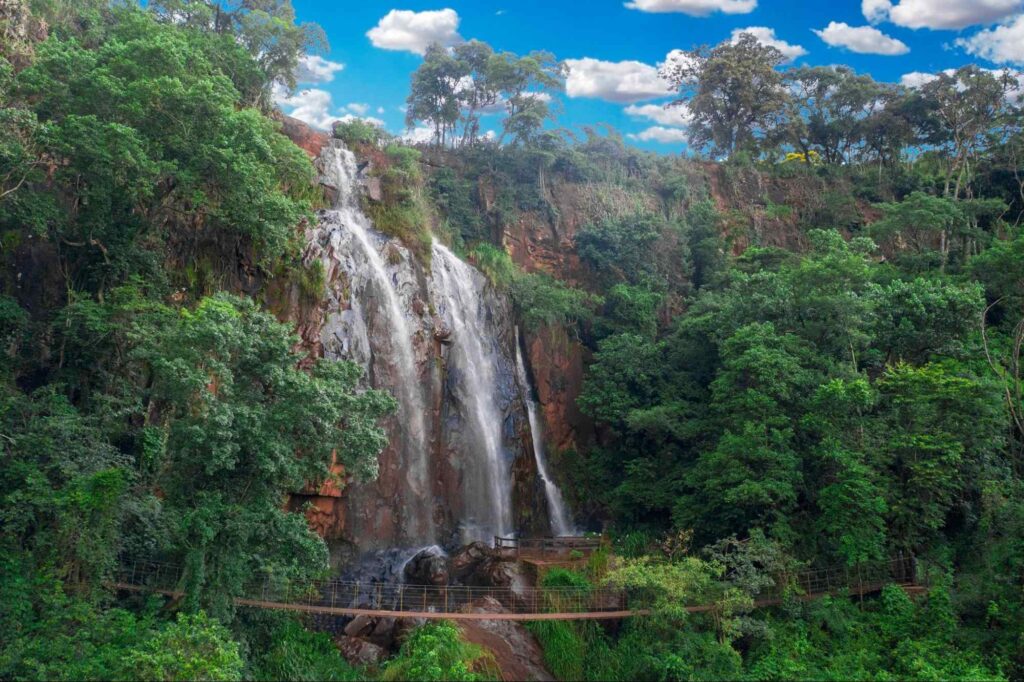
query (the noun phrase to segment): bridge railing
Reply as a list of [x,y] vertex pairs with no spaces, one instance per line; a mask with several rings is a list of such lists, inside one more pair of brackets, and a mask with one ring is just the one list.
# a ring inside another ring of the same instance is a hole
[[[652,590],[636,591],[602,587],[483,587],[458,585],[442,586],[332,580],[316,581],[301,586],[264,576],[240,587],[235,601],[241,605],[274,608],[289,608],[329,613],[333,610],[359,610],[404,613],[465,613],[481,607],[487,597],[496,601],[507,614],[579,613],[619,613],[649,610],[659,597]],[[795,587],[795,596],[846,593],[854,595],[877,591],[888,584],[917,585],[917,566],[912,556],[848,568],[815,569],[776,577],[776,588],[758,599],[760,605],[778,603],[787,591]],[[135,561],[122,565],[115,578],[114,586],[120,589],[154,592],[175,596],[183,594],[184,574],[179,566],[151,561]],[[688,610],[702,611],[714,608],[713,604],[684,604]]]
[[504,557],[537,557],[541,558],[558,557],[577,551],[585,553],[595,551],[601,546],[602,538],[594,536],[557,536],[537,538],[519,538],[494,536],[494,547]]
[[[336,580],[315,581],[303,587],[265,580],[249,582],[240,589],[237,600],[240,604],[253,606],[284,604],[304,606],[312,610],[350,609],[396,612],[420,612],[463,613],[483,605],[485,598],[494,599],[507,613],[528,614],[586,612],[612,612],[628,610],[631,602],[626,591],[610,588],[568,587],[486,587],[455,585],[439,586],[376,582],[356,582]],[[115,586],[119,588],[183,595],[183,576],[180,567],[154,562],[139,561],[124,565],[116,575]]]

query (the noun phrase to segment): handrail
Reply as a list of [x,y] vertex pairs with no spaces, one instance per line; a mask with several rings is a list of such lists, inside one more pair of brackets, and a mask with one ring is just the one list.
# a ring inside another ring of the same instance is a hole
[[[298,586],[282,582],[274,583],[269,577],[242,585],[235,600],[238,605],[345,615],[372,614],[401,614],[407,617],[438,618],[448,616],[459,618],[483,618],[477,610],[483,597],[490,597],[501,604],[503,613],[487,613],[489,619],[525,620],[536,619],[620,618],[649,612],[654,603],[653,594],[605,587],[529,587],[433,586],[396,583],[326,580]],[[900,557],[889,561],[849,568],[812,569],[791,575],[779,575],[776,590],[757,599],[754,606],[764,606],[781,602],[789,588],[796,587],[807,598],[847,591],[850,595],[865,594],[879,590],[887,584],[916,585],[916,564],[913,557]],[[121,566],[113,583],[117,589],[162,593],[172,596],[182,596],[184,573],[180,566],[143,560]],[[713,610],[714,604],[685,604],[686,610],[697,612]]]

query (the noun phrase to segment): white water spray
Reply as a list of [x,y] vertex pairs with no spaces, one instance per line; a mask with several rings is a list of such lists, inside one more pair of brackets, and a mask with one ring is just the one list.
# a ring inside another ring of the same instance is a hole
[[556,536],[576,535],[575,529],[570,519],[565,502],[559,489],[552,479],[548,470],[542,432],[538,412],[538,406],[533,397],[533,393],[521,351],[518,326],[516,332],[516,346],[515,350],[517,375],[526,406],[537,470],[542,481],[547,502],[552,532]]
[[[410,539],[429,541],[434,539],[432,500],[429,471],[429,453],[423,391],[415,359],[412,329],[403,310],[394,279],[390,275],[379,250],[380,235],[373,230],[369,220],[359,207],[357,171],[355,156],[337,140],[332,140],[322,151],[321,158],[324,174],[338,192],[333,210],[324,212],[322,222],[333,228],[329,237],[336,252],[348,251],[357,274],[366,279],[374,294],[382,304],[377,306],[384,316],[391,348],[389,354],[383,349],[374,349],[378,358],[386,358],[393,363],[395,374],[394,388],[399,404],[399,421],[404,432],[404,460],[408,490],[406,517],[403,526]],[[364,312],[371,306],[359,301],[353,290],[350,313],[360,318],[354,341],[367,347],[363,351],[368,353],[369,349]],[[346,249],[345,240],[351,245]]]
[[441,313],[453,332],[453,371],[458,371],[463,379],[458,382],[459,399],[466,407],[480,452],[467,461],[464,487],[466,510],[463,532],[465,540],[490,540],[493,535],[507,535],[513,532],[510,473],[502,447],[502,413],[499,407],[497,380],[497,351],[488,341],[494,337],[487,328],[482,292],[485,284],[484,276],[462,261],[447,248],[435,241],[432,247],[432,271]]

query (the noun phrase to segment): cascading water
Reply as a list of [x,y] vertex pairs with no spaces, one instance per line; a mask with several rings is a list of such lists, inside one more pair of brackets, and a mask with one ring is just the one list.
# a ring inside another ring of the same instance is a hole
[[462,531],[464,540],[490,540],[493,535],[507,535],[513,532],[511,501],[511,478],[502,443],[502,429],[503,417],[498,394],[499,354],[493,334],[487,327],[482,292],[486,283],[483,275],[459,259],[447,248],[435,241],[432,247],[432,273],[439,311],[453,333],[452,357],[449,371],[458,374],[460,380],[454,383],[457,400],[464,406],[474,435],[473,442],[478,451],[467,454],[463,490],[465,506]]
[[[330,242],[335,258],[342,259],[351,284],[349,308],[342,316],[341,325],[346,332],[342,354],[367,364],[371,353],[376,362],[392,365],[392,386],[399,403],[398,421],[403,431],[405,485],[400,494],[404,505],[402,524],[405,541],[434,541],[433,515],[425,402],[413,344],[413,332],[403,308],[395,280],[390,273],[380,252],[387,240],[373,229],[369,220],[359,207],[357,167],[354,155],[337,140],[333,140],[321,151],[321,167],[328,183],[338,191],[333,210],[323,211],[320,224],[328,230]],[[383,328],[383,333],[376,336],[376,347],[371,349],[367,330],[371,313],[383,316],[378,322]]]
[[556,536],[564,536],[576,534],[560,490],[553,481],[548,471],[541,427],[537,412],[538,405],[534,399],[532,388],[521,352],[518,326],[516,332],[516,346],[515,350],[517,375],[527,408],[527,412],[538,475],[542,481],[547,502],[552,532]]

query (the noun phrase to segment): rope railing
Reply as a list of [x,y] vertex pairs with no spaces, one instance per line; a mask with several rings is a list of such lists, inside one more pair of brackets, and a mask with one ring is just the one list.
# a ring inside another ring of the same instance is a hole
[[[316,581],[301,586],[268,577],[243,584],[235,600],[238,605],[308,611],[340,615],[405,613],[423,617],[464,614],[478,610],[485,598],[491,598],[501,605],[502,613],[487,613],[489,619],[523,619],[556,615],[565,618],[623,617],[649,611],[656,597],[650,590],[642,592],[603,587],[492,587],[458,585],[430,585],[332,580]],[[779,601],[788,586],[807,597],[848,591],[852,595],[877,591],[887,584],[916,585],[916,566],[912,557],[901,557],[890,561],[850,568],[838,568],[803,571],[795,574],[778,576],[778,588],[770,594],[762,595],[757,604],[765,605]],[[113,586],[119,589],[161,593],[176,597],[183,594],[184,573],[181,567],[164,563],[141,560],[124,564],[117,573]],[[689,604],[685,608],[695,611],[709,610],[710,604]]]

